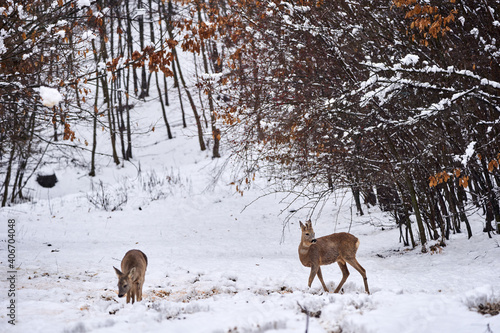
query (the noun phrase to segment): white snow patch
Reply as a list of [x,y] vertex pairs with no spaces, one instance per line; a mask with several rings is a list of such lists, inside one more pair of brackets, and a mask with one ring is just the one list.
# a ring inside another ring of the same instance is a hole
[[419,62],[419,57],[418,55],[408,54],[403,58],[401,59],[401,63],[408,66],[410,65],[414,65]]
[[465,153],[459,157],[459,159],[464,167],[466,167],[470,159],[474,154],[474,148],[477,142],[473,141],[467,146]]
[[90,41],[97,38],[97,37],[92,31],[88,30],[83,33],[81,38],[83,39],[81,40],[88,40]]
[[90,0],[77,0],[77,5],[79,8],[86,7],[90,7],[91,3]]
[[57,89],[43,86],[41,86],[40,89],[40,96],[42,100],[43,105],[48,107],[52,107],[60,103],[63,99],[63,97]]

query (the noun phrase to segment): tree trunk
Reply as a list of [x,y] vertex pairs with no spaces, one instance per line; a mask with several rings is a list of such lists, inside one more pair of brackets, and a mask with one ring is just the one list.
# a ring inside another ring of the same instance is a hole
[[419,232],[421,240],[422,246],[422,252],[427,252],[426,247],[427,239],[425,234],[425,230],[422,219],[419,206],[418,204],[416,192],[411,178],[407,172],[405,172],[405,178],[408,189],[410,193],[411,201],[415,216],[417,221],[417,225]]
[[414,237],[411,225],[410,214],[410,210],[408,205],[406,201],[406,196],[404,195],[402,185],[398,182],[396,185],[400,194],[401,200],[402,218],[404,222],[406,225],[407,233],[409,233],[410,238],[412,246],[412,248],[416,248],[416,243]]
[[[425,234],[425,230],[420,212],[415,189],[411,178],[407,166],[404,166],[402,172],[404,173],[404,177],[407,188],[410,194],[412,208],[413,208],[416,219],[422,245],[422,252],[427,252],[426,247],[427,239]],[[399,163],[403,164],[399,155],[389,135],[385,133],[386,140],[389,148],[393,155]]]
[[31,156],[32,149],[33,143],[33,139],[35,131],[36,112],[35,111],[31,113],[29,125],[30,135],[26,151],[24,156],[20,156],[20,160],[15,182],[13,190],[11,197],[12,204],[17,196],[20,200],[24,199],[22,192],[25,185],[23,182],[24,175],[27,166],[28,160]]
[[194,114],[198,132],[199,143],[201,151],[205,151],[207,149],[206,148],[203,137],[203,130],[200,117],[197,111],[197,110],[196,106],[184,79],[182,73],[179,60],[174,49],[174,55],[177,66],[179,77],[187,96]]
[[4,190],[2,202],[2,207],[6,206],[9,190],[9,186],[11,177],[12,169],[12,163],[14,159],[15,151],[15,144],[13,141],[12,145],[9,158],[8,165],[4,182]]
[[[172,71],[174,75],[174,88],[176,87],[178,91],[179,100],[182,116],[183,128],[187,128],[187,125],[185,113],[183,105],[181,88],[180,85],[175,64],[175,60],[172,63]],[[168,3],[168,13],[164,7],[164,1],[162,5],[164,15],[164,19],[166,23],[167,31],[170,38],[172,37],[172,32],[173,28],[171,20],[173,15],[173,11],[172,2],[169,0]],[[174,52],[174,50],[171,51]]]
[[181,88],[180,85],[179,81],[175,64],[175,60],[172,64],[173,71],[174,75],[174,87],[177,87],[178,92],[179,100],[182,116],[182,118],[183,128],[187,128],[187,125],[185,113],[183,105]]
[[99,85],[98,72],[96,72],[96,90],[94,104],[93,125],[93,141],[92,145],[91,162],[91,169],[89,173],[89,176],[93,177],[96,175],[95,170],[95,158],[97,143],[97,128],[98,106],[98,99]]
[[[199,114],[198,114],[196,106],[182,74],[182,70],[180,64],[179,59],[177,55],[175,47],[172,50],[175,62],[177,66],[178,74],[181,83],[187,96],[194,114],[195,119],[198,131],[199,144],[201,151],[205,151],[206,148],[203,137],[203,130]],[[173,32],[171,26],[167,29],[168,31],[169,37],[172,41],[174,39]],[[171,2],[169,0],[169,7],[171,6]]]
[[[145,66],[143,65],[141,68],[141,85],[140,89],[139,98],[144,100],[148,95],[148,83]],[[144,33],[144,18],[143,14],[138,15],[139,33],[139,39],[141,51],[144,51],[145,46]],[[143,5],[142,0],[138,0],[137,7],[140,11],[143,7]]]
[[166,112],[165,106],[163,100],[161,89],[158,80],[158,74],[159,73],[155,72],[155,76],[158,93],[159,98],[161,107],[162,109],[162,114],[167,131],[168,137],[170,139],[174,138],[173,137],[167,117]]
[[[93,39],[92,41],[92,46],[94,53],[94,57],[96,64],[96,68],[98,80],[100,79],[102,85],[103,95],[103,101],[106,106],[109,128],[111,145],[112,149],[112,154],[113,160],[116,165],[120,164],[116,149],[116,137],[114,129],[114,121],[112,117],[111,102],[110,98],[106,72],[105,72],[100,75],[99,70],[99,60],[96,49],[95,44]],[[105,28],[104,23],[101,30],[101,38],[100,51],[99,55],[102,61],[106,62],[107,58],[106,47],[104,39],[105,33]]]
[[360,197],[360,191],[358,185],[354,184],[355,185],[351,185],[351,188],[355,202],[356,208],[360,216],[363,216],[364,214],[362,208]]
[[[159,85],[158,72],[155,72],[155,77],[158,94],[162,111],[163,118],[167,131],[168,138],[171,139],[173,138],[171,131],[170,125],[167,118],[165,104],[163,98],[163,94]],[[152,0],[149,0],[149,6],[150,8],[149,15],[150,27],[151,41],[154,45],[155,43],[154,28],[153,23],[152,4]],[[163,32],[161,20],[160,21],[160,39]],[[161,47],[162,52],[164,49],[164,43],[160,40]],[[164,85],[165,93],[167,90],[166,81],[164,78]],[[162,76],[165,78],[165,75]],[[167,102],[168,105],[168,99]]]
[[[131,21],[132,21],[131,14],[129,7],[129,1],[125,1],[127,28],[127,41],[128,59],[132,59],[132,55],[134,51],[133,44],[133,39]],[[132,71],[134,90],[134,92],[137,96],[138,88],[138,79],[137,74],[134,67],[132,65]],[[130,72],[130,65],[129,67],[128,66]]]
[[[207,86],[207,91],[209,106],[211,124],[212,136],[214,143],[212,151],[212,158],[221,158],[219,150],[220,142],[221,132],[216,126],[216,117],[213,99],[212,92],[212,83],[210,82],[208,88]],[[202,36],[201,38],[201,52],[203,60],[204,68],[206,74],[210,74],[206,53],[205,44]],[[198,19],[200,26],[202,21],[201,8],[197,1]]]

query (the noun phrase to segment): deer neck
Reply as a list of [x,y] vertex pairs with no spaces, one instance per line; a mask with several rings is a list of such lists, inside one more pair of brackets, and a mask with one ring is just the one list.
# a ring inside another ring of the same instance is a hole
[[315,245],[314,244],[301,240],[298,251],[299,253],[299,258],[302,263],[307,266],[307,265],[310,260],[310,252],[311,246]]

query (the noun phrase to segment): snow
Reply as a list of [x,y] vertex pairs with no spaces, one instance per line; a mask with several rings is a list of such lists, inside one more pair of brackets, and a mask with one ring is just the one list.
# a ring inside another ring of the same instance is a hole
[[86,40],[90,41],[96,39],[97,37],[92,31],[88,30],[83,33],[81,38],[82,40]]
[[401,63],[408,66],[410,65],[414,65],[419,62],[419,57],[418,55],[408,54],[403,58],[401,59]]
[[497,89],[500,89],[500,82],[498,82],[490,80],[484,78],[482,79],[481,80],[481,84],[484,85],[489,85]]
[[457,157],[456,160],[460,161],[464,167],[464,168],[467,166],[468,162],[474,154],[474,148],[477,142],[473,141],[471,142],[470,142],[464,154],[460,156]]
[[43,86],[41,86],[40,89],[40,96],[42,100],[43,105],[48,107],[52,107],[58,104],[62,101],[63,97],[62,96],[57,89]]
[[77,0],[77,2],[78,8],[89,7],[90,7],[90,0]]
[[139,16],[145,16],[146,12],[146,10],[142,8],[138,8],[134,10],[136,11],[135,12],[132,18],[133,19],[134,19]]
[[[143,171],[139,174],[130,165],[123,168],[100,166],[98,178],[92,181],[95,190],[101,180],[107,195],[116,199],[124,191],[128,200],[116,211],[103,211],[88,201],[97,194],[84,170],[62,166],[44,169],[56,172],[59,181],[53,189],[36,188],[33,202],[4,208],[0,212],[1,220],[16,219],[17,315],[16,326],[9,325],[5,310],[0,313],[0,332],[305,332],[307,319],[301,308],[317,314],[309,319],[308,332],[490,332],[500,332],[500,316],[483,316],[473,309],[480,304],[500,301],[500,249],[497,238],[490,239],[482,231],[482,216],[471,216],[474,235],[469,241],[465,234],[455,234],[444,248],[426,254],[403,247],[398,241],[399,233],[388,216],[374,208],[366,208],[367,214],[363,216],[352,215],[352,201],[349,193],[339,192],[327,202],[320,217],[313,218],[316,236],[347,230],[359,237],[361,242],[357,258],[367,271],[371,295],[365,294],[361,276],[353,269],[342,294],[324,293],[317,279],[307,288],[309,270],[299,263],[297,251],[300,234],[298,220],[306,217],[299,214],[283,227],[284,213],[280,214],[289,204],[282,194],[262,195],[267,185],[262,178],[242,196],[235,194],[226,172],[218,183],[212,182],[215,171],[224,161],[212,160],[209,153],[198,151],[196,137],[178,127],[175,140],[166,140],[160,128],[138,144],[142,149],[136,149]],[[117,297],[117,279],[113,270],[128,249],[139,248],[147,254],[149,261],[144,288],[144,300],[132,305]],[[340,279],[340,271],[336,264],[322,268],[325,281],[332,291]],[[0,265],[6,267],[6,228],[0,230],[1,254]],[[3,287],[0,308],[6,309],[9,303]],[[293,209],[303,205],[300,198],[287,209]]]

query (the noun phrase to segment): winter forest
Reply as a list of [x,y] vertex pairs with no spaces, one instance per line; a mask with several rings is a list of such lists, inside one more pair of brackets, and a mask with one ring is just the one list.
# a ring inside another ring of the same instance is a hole
[[[279,248],[272,256],[288,258],[275,267],[286,277],[300,269],[295,241],[286,252],[288,238],[300,238],[299,221],[313,220],[317,237],[334,232],[331,221],[343,217],[347,222],[338,230],[362,234],[360,262],[367,270],[373,295],[396,302],[414,291],[384,290],[384,280],[373,277],[394,250],[411,252],[411,259],[397,258],[401,269],[411,271],[425,258],[450,255],[440,266],[445,267],[466,253],[485,252],[491,265],[480,291],[452,291],[469,308],[481,308],[488,316],[470,320],[476,329],[463,325],[464,332],[499,332],[500,280],[499,246],[500,220],[500,0],[350,0],[285,1],[277,0],[4,0],[0,4],[0,192],[2,224],[17,214],[59,216],[124,216],[126,229],[137,225],[132,216],[126,220],[126,212],[133,207],[149,219],[170,215],[154,203],[199,210],[210,202],[255,213],[246,223],[260,219],[259,205],[275,218],[251,229],[269,228],[266,241]],[[138,309],[124,306],[116,294],[116,276],[110,267],[121,263],[101,263],[107,275],[94,278],[110,287],[99,301],[77,306],[93,315],[98,311],[131,316],[138,327],[148,321],[134,317],[157,311],[163,319],[151,319],[157,324],[180,317],[211,313],[217,323],[203,328],[192,318],[190,326],[170,326],[173,332],[262,332],[266,331],[313,332],[403,332],[458,331],[454,327],[428,320],[428,326],[387,326],[363,314],[382,310],[386,304],[364,295],[360,275],[353,268],[345,286],[346,299],[323,293],[316,279],[312,296],[307,288],[308,270],[301,271],[287,284],[269,277],[267,293],[236,273],[216,273],[203,267],[193,281],[191,264],[186,264],[187,274],[173,270],[152,274],[155,285],[145,286],[149,306]],[[230,305],[204,304],[215,295],[247,300],[257,297],[288,310],[283,319],[241,319],[225,327],[226,318],[214,308],[229,311]],[[126,331],[124,322],[109,324],[100,318],[90,324],[58,321],[55,332]],[[187,282],[159,288],[164,275],[210,285],[203,293],[175,299]],[[57,279],[40,258],[25,266],[24,278],[19,272],[18,287],[32,279]],[[81,200],[71,196],[57,198],[75,211],[57,214],[54,197],[45,204],[49,192],[72,182],[73,193],[84,192]],[[57,234],[64,232],[50,223],[16,230],[20,248],[45,227]],[[415,298],[417,303],[428,304],[446,288],[432,283],[440,293]],[[325,280],[338,282],[340,272],[334,264],[325,273]],[[489,264],[473,261],[468,271],[481,271]],[[343,194],[353,203],[348,209],[337,203]],[[125,251],[117,253],[110,244],[104,250],[120,260]],[[77,242],[80,227],[67,226],[67,230]],[[38,292],[27,295],[26,308],[31,309]],[[225,226],[210,226],[210,236],[225,231]],[[191,245],[194,252],[210,252],[209,247]],[[205,228],[199,221],[191,226],[196,234]],[[134,176],[116,181],[120,170]],[[290,325],[300,313],[308,321]],[[2,244],[2,263],[7,267],[7,252]],[[22,251],[34,256],[38,252],[26,245]],[[267,274],[271,269],[247,259]],[[444,280],[454,281],[455,276],[449,269]],[[0,313],[0,329],[9,319]],[[117,304],[104,303],[106,298],[116,298]],[[182,165],[171,152],[190,163]],[[424,282],[415,289],[424,290],[430,285]],[[17,295],[22,321],[22,297]],[[198,256],[186,257],[196,266]],[[221,217],[206,218],[217,225]],[[134,207],[138,196],[148,197]],[[39,239],[40,245],[57,241]],[[61,274],[63,258],[55,269]],[[248,255],[262,256],[255,248]],[[162,331],[152,327],[138,331]],[[63,180],[60,170],[69,170]],[[129,248],[143,244],[136,240]],[[235,251],[245,258],[244,249]],[[335,315],[342,307],[347,313]],[[174,224],[165,227],[180,231]],[[68,257],[68,266],[77,270]],[[484,281],[471,275],[471,281]],[[151,222],[161,230],[160,222]]]

